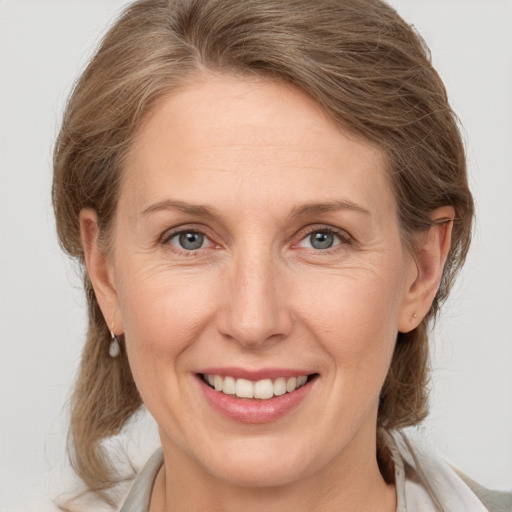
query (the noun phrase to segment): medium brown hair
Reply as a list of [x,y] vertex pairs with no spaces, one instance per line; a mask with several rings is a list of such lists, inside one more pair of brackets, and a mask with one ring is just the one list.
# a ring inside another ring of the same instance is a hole
[[[377,146],[385,155],[389,177],[395,194],[404,242],[410,243],[413,234],[431,227],[430,213],[439,206],[452,205],[456,213],[451,246],[439,290],[428,315],[414,331],[398,334],[393,360],[381,394],[378,419],[379,425],[391,429],[418,423],[427,415],[428,351],[428,324],[437,312],[465,258],[470,240],[473,204],[467,185],[465,154],[455,116],[448,103],[444,85],[433,68],[424,41],[386,4],[379,0],[140,0],[129,6],[106,35],[97,52],[75,86],[68,103],[55,149],[53,195],[59,239],[65,251],[84,265],[84,254],[80,238],[79,213],[85,207],[96,209],[105,241],[113,224],[123,163],[135,135],[149,112],[176,87],[189,83],[203,70],[257,77],[293,84],[318,102],[337,124]],[[90,324],[72,400],[70,430],[76,471],[90,489],[98,492],[109,488],[116,479],[101,442],[120,431],[141,403],[124,350],[117,359],[108,358],[109,331],[98,305],[89,277],[84,269],[84,283]]]

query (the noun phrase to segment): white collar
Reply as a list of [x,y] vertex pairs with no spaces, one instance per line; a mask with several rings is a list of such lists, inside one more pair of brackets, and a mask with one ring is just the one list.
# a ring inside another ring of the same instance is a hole
[[473,492],[444,459],[421,438],[417,431],[409,430],[407,432],[401,431],[394,431],[384,436],[391,453],[395,468],[395,478],[397,497],[397,512],[489,512]]

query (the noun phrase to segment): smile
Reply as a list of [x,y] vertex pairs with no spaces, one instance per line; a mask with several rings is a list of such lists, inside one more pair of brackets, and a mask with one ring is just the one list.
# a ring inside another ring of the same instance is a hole
[[248,424],[261,424],[276,421],[289,414],[300,406],[315,387],[321,376],[317,373],[306,374],[288,369],[266,369],[258,371],[249,371],[238,368],[212,369],[196,372],[196,379],[206,400],[214,410],[230,420]]
[[236,378],[232,376],[225,376],[209,374],[202,374],[203,381],[216,391],[228,395],[234,395],[239,398],[266,400],[293,392],[306,384],[311,376],[304,375],[295,377],[280,377],[273,379],[265,379],[254,381],[242,378]]

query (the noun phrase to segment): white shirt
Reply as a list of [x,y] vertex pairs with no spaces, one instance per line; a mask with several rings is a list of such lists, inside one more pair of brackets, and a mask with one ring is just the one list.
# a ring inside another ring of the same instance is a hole
[[391,452],[395,468],[395,481],[397,496],[397,507],[396,512],[484,512],[488,510],[448,463],[431,448],[427,448],[423,440],[413,433],[406,434],[402,431],[394,431],[387,435],[386,443]]

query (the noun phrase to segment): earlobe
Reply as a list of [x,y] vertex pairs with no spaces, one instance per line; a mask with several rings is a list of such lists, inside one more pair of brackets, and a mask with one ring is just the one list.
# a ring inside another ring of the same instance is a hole
[[399,318],[398,327],[399,332],[408,332],[417,327],[422,320],[429,312],[438,289],[451,244],[451,236],[455,212],[452,206],[445,206],[434,210],[431,215],[432,225],[427,231],[418,235],[415,251],[413,257],[415,268],[408,282]]
[[94,290],[97,299],[107,326],[114,326],[117,335],[122,333],[122,328],[117,295],[111,263],[107,253],[99,244],[99,228],[98,219],[96,211],[90,208],[81,210],[79,219],[80,225],[82,243],[86,268]]

